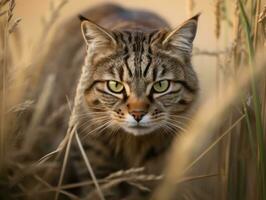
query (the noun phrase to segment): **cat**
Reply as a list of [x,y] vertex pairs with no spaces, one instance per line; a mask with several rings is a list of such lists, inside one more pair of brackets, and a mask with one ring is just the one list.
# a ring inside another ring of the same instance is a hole
[[[55,38],[48,56],[50,61],[45,64],[44,74],[55,74],[57,79],[54,89],[53,101],[49,105],[49,110],[54,110],[66,103],[65,96],[72,98],[83,66],[83,71],[82,90],[76,116],[78,120],[78,132],[97,179],[106,177],[113,172],[133,168],[144,167],[146,174],[161,175],[167,155],[173,140],[184,129],[186,124],[198,98],[199,84],[197,76],[192,66],[191,59],[193,43],[197,30],[198,15],[192,17],[173,30],[163,18],[151,12],[124,8],[118,5],[110,4],[103,4],[90,9],[82,13],[81,25],[73,18],[62,25],[57,29]],[[126,183],[121,183],[117,187],[104,192],[105,199],[145,199],[149,197],[150,192],[144,192]],[[73,147],[70,161],[72,170],[66,172],[69,176],[73,172],[75,181],[89,180],[90,176],[77,147]],[[66,130],[69,113],[66,109],[64,116],[57,121],[55,130]],[[153,191],[159,181],[151,181],[146,186]],[[86,188],[79,191],[79,196],[93,195]],[[96,194],[91,198],[98,198]]]

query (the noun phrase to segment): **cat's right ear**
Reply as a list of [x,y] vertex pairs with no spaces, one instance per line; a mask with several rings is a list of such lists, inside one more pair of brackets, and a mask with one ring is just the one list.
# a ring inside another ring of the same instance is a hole
[[83,17],[81,18],[80,16],[81,22],[81,29],[83,37],[85,41],[89,48],[95,49],[102,48],[114,47],[118,44],[117,43],[111,32],[91,21]]

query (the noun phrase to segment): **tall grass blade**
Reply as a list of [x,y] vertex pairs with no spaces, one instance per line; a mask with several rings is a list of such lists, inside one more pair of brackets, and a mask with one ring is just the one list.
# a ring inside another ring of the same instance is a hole
[[250,24],[244,7],[243,2],[239,0],[240,13],[242,24],[243,22],[243,27],[245,31],[246,38],[246,42],[248,47],[249,59],[249,65],[251,76],[252,76],[251,85],[253,97],[252,100],[253,100],[254,112],[255,112],[256,124],[257,141],[258,147],[258,166],[259,174],[258,178],[260,179],[259,185],[261,189],[261,195],[262,199],[266,200],[266,166],[265,149],[266,151],[265,144],[264,133],[261,115],[261,106],[260,101],[257,90],[257,82],[254,73],[255,64],[254,59],[255,54],[251,33]]

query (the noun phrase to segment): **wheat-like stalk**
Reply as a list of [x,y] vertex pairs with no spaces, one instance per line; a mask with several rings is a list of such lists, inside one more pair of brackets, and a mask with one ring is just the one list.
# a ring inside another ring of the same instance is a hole
[[214,10],[215,14],[215,35],[217,39],[220,37],[221,27],[221,10],[222,0],[215,0],[215,12]]
[[[51,2],[49,10],[43,19],[42,32],[34,43],[32,53],[21,43],[24,39],[19,31],[21,18],[15,17],[16,0],[0,0],[0,51],[1,99],[0,168],[0,198],[9,199],[9,194],[15,199],[36,199],[48,193],[54,194],[57,200],[60,194],[70,199],[81,199],[79,195],[72,194],[69,190],[96,186],[94,191],[87,194],[87,198],[97,197],[104,199],[105,192],[113,189],[121,183],[126,183],[135,189],[145,192],[150,192],[155,194],[153,199],[168,200],[177,191],[188,199],[197,199],[189,189],[183,194],[183,190],[179,191],[183,183],[195,185],[197,180],[203,180],[215,177],[215,183],[205,187],[217,186],[219,193],[210,199],[233,200],[265,199],[266,195],[266,175],[264,157],[265,148],[266,110],[266,101],[265,58],[260,58],[255,62],[255,54],[263,51],[263,41],[266,45],[266,6],[262,7],[262,0],[214,0],[215,29],[214,34],[218,48],[228,31],[229,40],[225,40],[224,48],[211,49],[199,47],[194,48],[193,55],[199,59],[208,55],[208,59],[217,58],[217,81],[220,91],[216,98],[214,94],[208,98],[188,126],[190,131],[175,140],[173,150],[169,155],[169,163],[164,174],[147,174],[144,167],[133,168],[116,171],[105,177],[100,179],[95,176],[90,164],[94,161],[88,159],[82,145],[82,141],[76,131],[78,124],[77,114],[82,107],[84,90],[90,76],[89,70],[90,64],[90,49],[79,80],[73,105],[62,105],[43,121],[47,104],[52,102],[53,74],[47,81],[37,100],[29,99],[26,95],[32,83],[37,83],[40,77],[46,53],[51,49],[49,45],[53,30],[63,8],[69,0],[55,0]],[[36,130],[53,126],[66,112],[71,112],[67,134],[55,151],[44,156],[39,162],[35,160],[37,153],[31,150],[36,143],[40,136],[35,134]],[[74,138],[91,177],[86,180],[74,183],[64,184],[64,178],[71,148]],[[200,166],[203,159],[218,147],[220,151],[217,160],[211,160],[219,165],[216,172],[192,176],[185,174],[196,167]],[[185,5],[189,16],[193,14],[197,1],[187,0]],[[56,186],[51,183],[49,177],[52,171],[57,168],[60,172]],[[20,118],[28,113],[32,113],[29,124],[20,126]],[[162,183],[155,192],[148,186],[151,182]],[[215,138],[210,139],[214,131],[219,135]],[[198,145],[208,143],[208,145],[202,149]],[[233,16],[229,8],[234,5]],[[58,159],[63,153],[63,159],[62,163]],[[259,83],[258,76],[265,76]],[[192,152],[197,153],[196,157],[192,156]],[[200,181],[197,188],[204,183]],[[30,89],[35,92],[36,88]],[[17,47],[13,47],[13,42]]]
[[[5,18],[4,20],[0,19],[0,20],[4,22],[1,26],[1,30],[3,31],[3,35],[1,36],[2,50],[0,57],[1,67],[1,80],[2,78],[1,85],[1,110],[0,108],[1,113],[0,118],[1,122],[0,127],[0,163],[6,163],[7,149],[7,145],[8,147],[7,141],[9,140],[7,132],[9,127],[5,125],[9,121],[7,115],[6,117],[7,101],[8,97],[7,88],[7,84],[8,78],[7,80],[8,70],[8,63],[10,56],[8,53],[9,51],[9,29],[11,25],[11,22],[13,18],[13,13],[15,6],[15,0],[9,0],[7,1],[2,1],[0,5],[0,11],[3,9],[6,4],[8,4],[8,7],[6,11],[2,12],[2,16],[3,14]],[[2,164],[0,167],[1,172],[4,167]]]

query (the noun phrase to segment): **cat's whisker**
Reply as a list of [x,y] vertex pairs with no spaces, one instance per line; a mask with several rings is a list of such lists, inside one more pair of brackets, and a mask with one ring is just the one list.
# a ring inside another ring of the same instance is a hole
[[89,112],[78,114],[77,116],[91,115],[94,114],[105,114],[108,112],[95,112],[97,111],[93,112],[87,111]]
[[87,119],[93,118],[93,119],[97,117],[104,117],[105,116],[106,118],[106,115],[100,114],[98,114],[94,113],[96,114],[92,114],[90,115],[88,114],[84,115],[86,114],[82,115],[76,115],[75,117],[79,119],[80,119],[89,118]]
[[169,120],[168,122],[174,125],[175,126],[177,126],[181,128],[185,131],[187,131],[187,126],[186,125],[182,123],[177,123],[179,122]]
[[99,123],[100,124],[101,124],[106,121],[109,121],[109,118],[105,117],[103,118],[95,118],[94,120],[94,124],[89,124],[91,126],[89,126],[85,128],[83,127],[87,125],[89,125],[86,123],[90,123],[86,121],[84,121],[82,122],[79,127],[80,129],[84,129],[84,132],[86,128],[87,130],[87,128],[95,126],[95,124]]
[[169,122],[173,124],[182,126],[182,128],[187,129],[187,125],[179,121],[171,119],[168,119]]
[[[182,115],[183,116],[171,114],[166,114],[162,113],[162,114],[157,115],[154,117],[159,118],[160,117],[169,119],[169,118],[174,120],[179,119],[184,119],[191,122],[192,120],[193,122],[193,119],[189,117]],[[177,121],[180,122],[182,121]],[[176,119],[173,119],[174,118]]]
[[97,111],[101,112],[105,112],[107,109],[104,107],[100,108],[96,107],[90,107],[92,106],[88,107],[88,111],[92,111],[99,112]]
[[188,130],[178,125],[168,121],[166,123],[177,128],[178,129],[184,132],[188,132],[186,131]]
[[113,133],[113,135],[116,135],[119,131],[121,128],[120,129],[119,125]]
[[[94,132],[98,131],[102,128],[111,123],[111,121],[108,121],[106,122],[100,126],[98,127],[86,134],[87,136],[94,133]],[[85,128],[84,130],[85,132],[87,128]]]
[[88,116],[84,116],[78,117],[79,120],[83,120],[84,121],[85,119],[85,122],[87,118],[87,121],[96,120],[105,119],[106,118],[107,119],[111,117],[104,115],[99,115],[93,114],[95,115]]
[[109,111],[104,110],[90,110],[90,109],[85,112],[90,113],[105,113]]
[[157,118],[162,117],[167,117],[167,115],[162,113],[154,116]]
[[163,124],[158,126],[168,129],[170,132],[168,133],[174,134],[176,132],[176,128],[174,127],[169,126],[167,123],[163,123]]
[[102,124],[107,122],[108,120],[109,122],[109,119],[105,119],[105,120],[94,121],[96,122],[93,124],[86,124],[88,123],[82,124],[83,125],[78,128],[82,129],[80,130],[86,134],[87,131],[91,129],[94,129],[96,127],[97,128],[100,126],[97,126],[97,124],[102,125]]
[[187,124],[182,121],[178,120],[179,119],[168,118],[168,120],[170,120],[175,123],[185,126],[185,127],[188,126]]
[[194,122],[192,121],[194,120],[181,117],[171,116],[170,117],[177,120],[187,121],[185,122],[189,123]]
[[166,133],[173,135],[176,135],[176,131],[178,131],[173,127],[168,126],[170,125],[164,124],[163,125],[159,125],[163,128],[164,131],[168,131]]
[[183,116],[178,115],[168,114],[169,116],[174,117],[180,119],[184,119],[189,121],[193,121],[193,119],[189,117]]
[[102,125],[103,126],[97,127],[89,132],[86,132],[89,127],[90,129],[90,126],[86,127],[83,131],[84,132],[83,135],[85,135],[81,138],[84,139],[88,136],[92,134],[97,131],[98,131],[102,128],[107,124],[107,122]]
[[[109,127],[113,125],[111,121],[110,124],[109,124],[100,131],[99,132],[98,134],[100,134],[105,130],[109,128]],[[114,130],[117,131],[115,130],[119,130],[118,129],[114,129],[110,131],[112,132],[108,134],[111,134],[109,135],[113,134]]]
[[[105,126],[101,129],[97,131],[96,135],[99,135],[103,133],[103,131],[104,131],[110,127],[111,125],[112,127],[112,121],[108,121],[110,122],[107,124],[105,125],[107,126]],[[91,133],[90,132],[90,134],[91,134]]]
[[112,129],[110,133],[107,133],[111,135],[112,135],[116,129]]
[[[89,119],[93,117],[89,115],[84,115],[82,116],[76,116],[79,120],[88,118]],[[95,117],[95,116],[96,115],[92,116]]]
[[[96,114],[92,116],[88,116],[88,119],[96,120],[99,119],[109,118],[109,117],[105,115],[99,116],[101,115],[97,116]],[[80,118],[80,119],[84,118],[83,119],[87,117],[85,116],[84,116]]]

